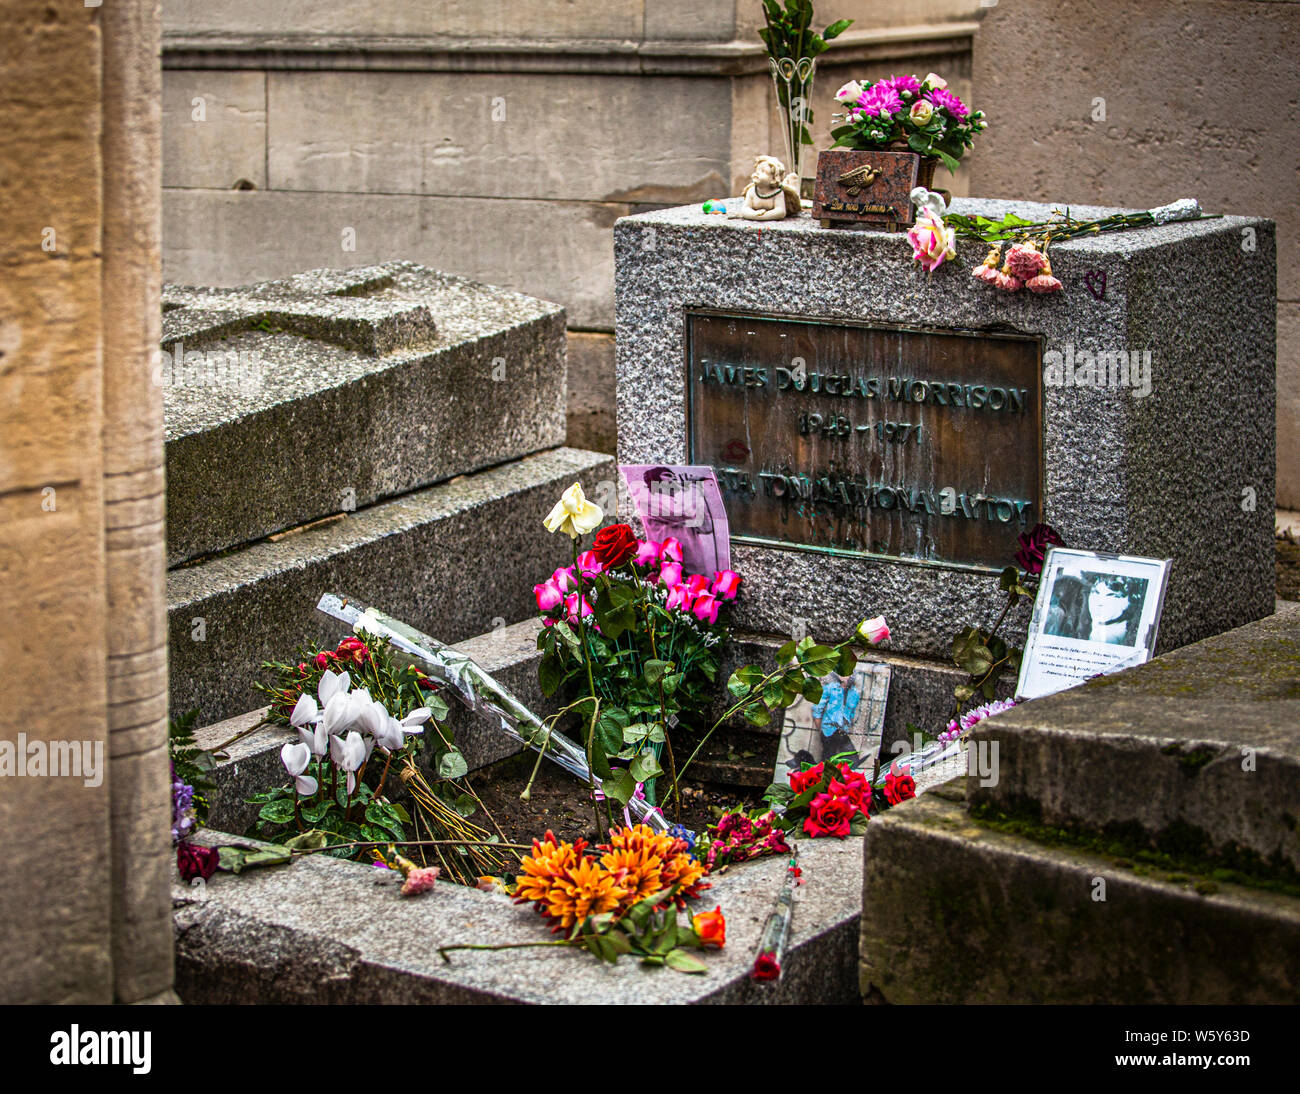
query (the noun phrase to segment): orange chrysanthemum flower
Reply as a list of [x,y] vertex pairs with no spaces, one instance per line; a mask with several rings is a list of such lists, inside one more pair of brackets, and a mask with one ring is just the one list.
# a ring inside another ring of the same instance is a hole
[[584,858],[570,869],[551,887],[546,902],[548,915],[566,929],[595,915],[618,910],[628,895],[617,875],[605,870],[600,864],[589,858]]
[[610,843],[600,848],[605,852],[600,862],[608,869],[625,871],[625,884],[633,895],[628,906],[660,890],[677,886],[674,901],[681,908],[686,899],[696,896],[709,885],[700,883],[707,871],[705,866],[689,856],[689,847],[685,841],[664,833],[658,833],[645,825],[637,825],[631,828],[614,829],[610,835]]
[[520,873],[517,878],[516,901],[520,903],[533,902],[539,904],[539,910],[543,910],[552,888],[570,867],[578,863],[586,846],[585,841],[578,841],[576,845],[557,840],[552,831],[548,830],[543,843],[534,839],[532,855],[523,857]]

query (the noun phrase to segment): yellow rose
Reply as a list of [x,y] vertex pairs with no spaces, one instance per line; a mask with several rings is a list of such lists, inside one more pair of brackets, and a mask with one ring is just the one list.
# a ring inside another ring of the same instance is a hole
[[604,514],[600,507],[586,499],[580,484],[576,482],[565,491],[543,523],[549,532],[564,531],[573,539],[595,530],[603,520]]

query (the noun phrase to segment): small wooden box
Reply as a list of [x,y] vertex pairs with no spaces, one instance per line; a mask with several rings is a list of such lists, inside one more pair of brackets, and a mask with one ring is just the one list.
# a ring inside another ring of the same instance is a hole
[[821,221],[824,227],[833,227],[839,222],[859,222],[875,224],[892,229],[912,224],[914,218],[910,195],[918,183],[920,155],[908,152],[868,151],[833,149],[819,153],[812,217]]

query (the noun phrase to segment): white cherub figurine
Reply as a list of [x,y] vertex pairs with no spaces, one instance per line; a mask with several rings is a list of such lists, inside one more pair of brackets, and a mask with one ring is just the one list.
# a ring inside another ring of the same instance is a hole
[[744,194],[744,204],[736,215],[744,219],[762,221],[778,220],[801,210],[800,181],[793,172],[787,174],[783,162],[771,156],[761,155],[755,159],[755,168]]

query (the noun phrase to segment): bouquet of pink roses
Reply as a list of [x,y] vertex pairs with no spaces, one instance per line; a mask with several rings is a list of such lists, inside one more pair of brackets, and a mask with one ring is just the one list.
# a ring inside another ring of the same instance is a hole
[[653,779],[662,772],[657,762],[670,730],[698,724],[711,701],[725,635],[724,609],[737,595],[742,578],[731,569],[707,575],[684,572],[681,544],[671,537],[661,543],[637,538],[627,524],[604,527],[574,565],[561,568],[533,588],[544,627],[538,643],[543,655],[539,668],[542,690],[550,696],[569,684],[587,685],[587,669],[601,706],[595,730],[606,756],[630,761],[631,778],[653,792]]

